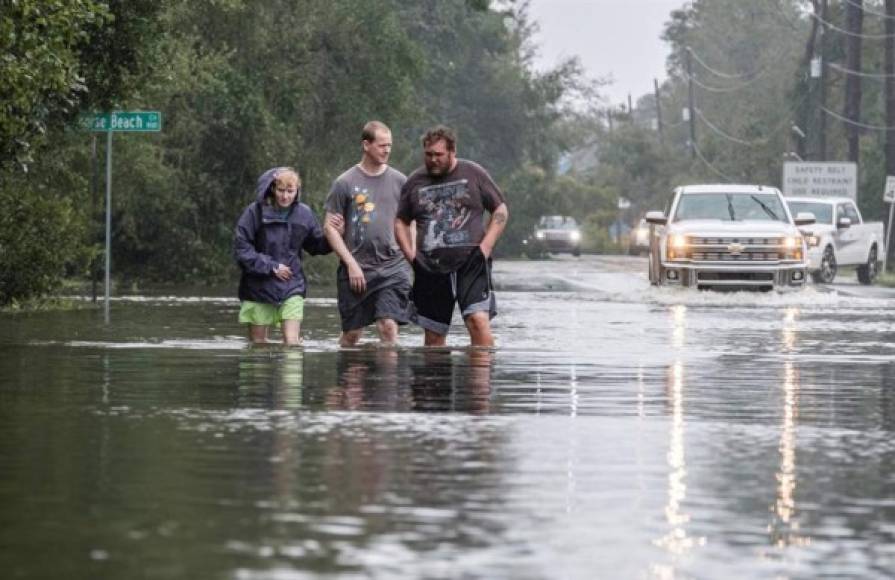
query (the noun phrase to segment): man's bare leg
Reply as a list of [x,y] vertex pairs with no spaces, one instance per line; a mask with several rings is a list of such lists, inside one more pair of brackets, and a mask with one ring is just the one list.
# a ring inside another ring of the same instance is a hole
[[466,317],[464,321],[469,333],[472,346],[485,346],[489,347],[494,345],[494,341],[490,326],[490,318],[489,313],[485,311],[476,312]]
[[424,329],[425,336],[424,341],[425,346],[445,346],[446,342],[446,335],[440,334],[435,332],[428,329]]
[[249,325],[248,334],[249,341],[253,344],[266,344],[268,341],[268,337],[269,327],[264,325]]
[[344,347],[348,347],[355,346],[361,338],[364,329],[353,329],[355,330],[343,331],[340,336],[339,341],[340,346]]
[[398,330],[398,325],[393,319],[383,318],[377,320],[376,323],[381,345],[386,346],[393,346],[397,344]]
[[300,345],[302,341],[300,337],[300,328],[301,322],[298,320],[284,320],[282,323],[283,343],[287,345]]

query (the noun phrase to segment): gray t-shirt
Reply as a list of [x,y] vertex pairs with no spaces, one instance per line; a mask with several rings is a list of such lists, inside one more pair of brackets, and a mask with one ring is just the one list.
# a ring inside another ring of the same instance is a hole
[[397,216],[406,223],[416,221],[418,242],[417,263],[432,272],[449,272],[457,270],[480,243],[485,235],[484,216],[486,211],[490,213],[506,202],[505,196],[484,168],[470,160],[458,159],[456,167],[446,175],[433,177],[422,167],[413,172],[404,185]]
[[[394,233],[394,223],[401,190],[407,179],[402,173],[390,167],[378,176],[369,176],[356,165],[346,171],[333,182],[331,190],[325,202],[325,211],[343,216],[345,224],[344,240],[347,247],[364,272],[370,289],[379,285],[376,279],[404,278],[409,279],[409,267],[397,244]],[[343,266],[338,275],[347,275]]]

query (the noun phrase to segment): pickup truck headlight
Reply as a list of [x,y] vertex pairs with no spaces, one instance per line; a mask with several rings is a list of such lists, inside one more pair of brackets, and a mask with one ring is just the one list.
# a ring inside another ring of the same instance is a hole
[[671,260],[679,260],[687,258],[688,241],[685,235],[675,234],[668,238],[667,245],[667,257]]
[[541,231],[536,231],[535,234],[536,239],[541,240],[543,240],[545,237],[545,232]]
[[800,236],[788,236],[783,239],[783,255],[785,260],[802,260],[804,239]]
[[576,242],[580,241],[581,237],[581,235],[579,231],[575,230],[570,233],[570,237],[571,241]]

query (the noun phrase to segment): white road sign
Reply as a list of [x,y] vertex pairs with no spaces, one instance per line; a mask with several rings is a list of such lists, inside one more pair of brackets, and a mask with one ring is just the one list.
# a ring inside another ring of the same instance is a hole
[[783,168],[783,193],[787,196],[824,196],[849,197],[857,202],[857,167],[855,163],[849,162],[785,162]]
[[887,176],[885,186],[884,194],[883,198],[884,202],[889,203],[895,203],[895,176]]

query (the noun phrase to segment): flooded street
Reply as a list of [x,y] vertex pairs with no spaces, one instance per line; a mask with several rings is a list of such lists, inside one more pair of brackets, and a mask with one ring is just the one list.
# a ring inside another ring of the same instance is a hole
[[4,578],[229,578],[238,579],[383,578],[884,578],[895,568],[895,299],[884,289],[845,284],[790,293],[715,293],[649,287],[644,258],[590,257],[496,263],[499,315],[494,324],[498,347],[492,352],[471,350],[457,319],[447,349],[423,349],[419,329],[403,329],[400,349],[338,349],[338,315],[332,289],[311,292],[300,349],[248,348],[236,319],[239,303],[231,297],[123,297],[112,304],[112,325],[103,326],[101,309],[2,316],[0,330],[0,569]]

